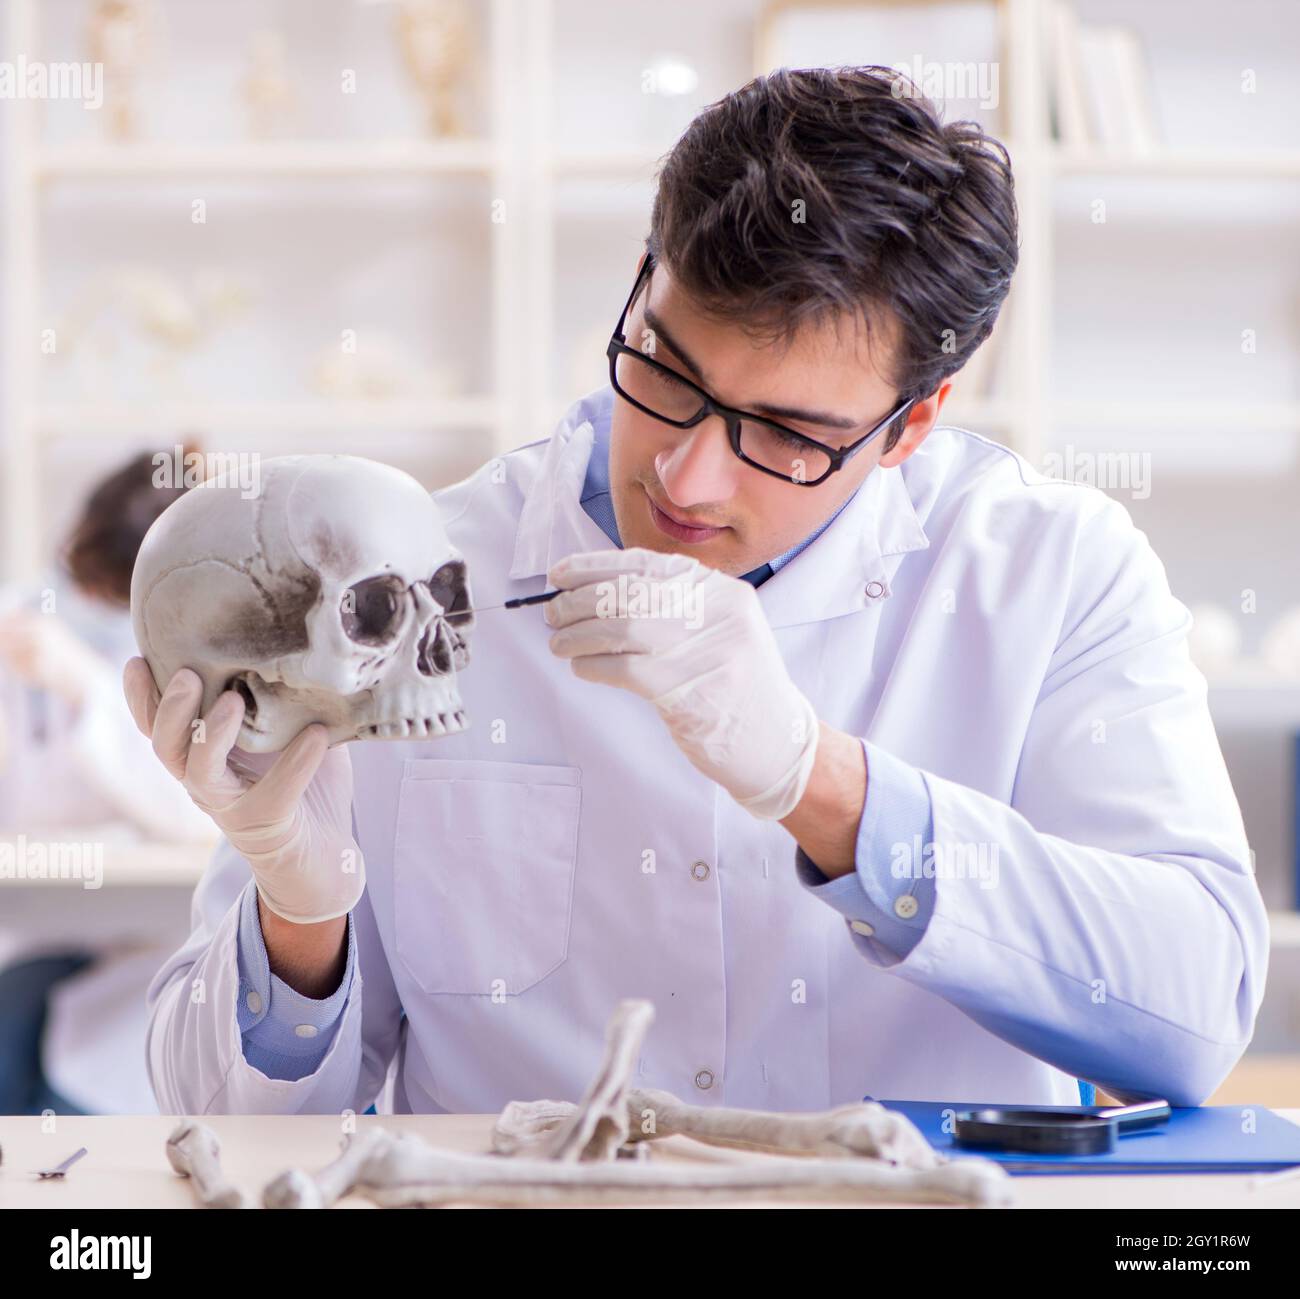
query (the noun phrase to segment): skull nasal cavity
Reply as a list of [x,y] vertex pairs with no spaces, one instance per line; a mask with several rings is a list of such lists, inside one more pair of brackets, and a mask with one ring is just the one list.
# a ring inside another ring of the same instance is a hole
[[425,675],[440,676],[452,672],[455,644],[448,625],[445,619],[439,617],[426,631],[420,642],[417,653],[417,665],[420,672]]
[[400,627],[405,584],[394,575],[380,575],[363,581],[351,587],[344,594],[341,613],[344,632],[352,641],[370,645],[381,645],[394,637]]

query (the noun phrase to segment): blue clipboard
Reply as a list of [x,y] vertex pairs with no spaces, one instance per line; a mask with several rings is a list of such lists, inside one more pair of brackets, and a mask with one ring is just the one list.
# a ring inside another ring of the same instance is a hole
[[[909,1118],[935,1149],[954,1159],[977,1157],[993,1159],[1014,1175],[1206,1173],[1236,1173],[1269,1172],[1300,1165],[1300,1126],[1261,1106],[1174,1107],[1167,1125],[1119,1137],[1114,1151],[1092,1155],[1034,1154],[1016,1151],[973,1151],[955,1146],[952,1135],[952,1116],[958,1111],[1006,1104],[1002,1102],[929,1102],[882,1100],[878,1103]],[[1015,1108],[1053,1112],[1096,1113],[1101,1107],[1037,1106],[1016,1104]]]

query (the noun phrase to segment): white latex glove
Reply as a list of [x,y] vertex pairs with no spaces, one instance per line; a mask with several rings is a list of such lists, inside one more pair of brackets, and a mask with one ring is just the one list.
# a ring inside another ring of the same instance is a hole
[[134,657],[126,666],[123,685],[133,718],[171,774],[181,781],[194,803],[210,816],[234,848],[250,863],[261,899],[273,913],[295,923],[317,923],[344,915],[358,903],[365,885],[364,860],[351,832],[352,772],[345,745],[328,749],[326,727],[309,725],[279,754],[249,755],[234,747],[245,709],[242,698],[231,690],[220,695],[205,717],[202,743],[193,737],[202,694],[202,680],[188,668],[177,672],[160,699],[146,661]]
[[740,805],[758,818],[778,820],[788,815],[802,798],[815,760],[819,729],[814,707],[792,683],[753,586],[683,556],[633,548],[575,554],[556,563],[547,577],[565,592],[544,605],[546,622],[558,629],[549,642],[554,653],[569,659],[578,678],[630,689],[653,703],[680,748],[696,768],[726,789]]

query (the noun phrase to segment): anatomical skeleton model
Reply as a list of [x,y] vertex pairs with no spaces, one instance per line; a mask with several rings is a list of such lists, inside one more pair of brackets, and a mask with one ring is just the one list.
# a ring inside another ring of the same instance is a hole
[[[908,1119],[871,1101],[817,1113],[781,1113],[689,1106],[664,1091],[632,1089],[628,1083],[654,1010],[648,1001],[620,1002],[607,1026],[605,1055],[581,1102],[512,1102],[503,1110],[493,1130],[493,1153],[480,1155],[438,1150],[417,1136],[370,1127],[346,1139],[340,1157],[315,1174],[290,1169],[265,1186],[261,1202],[268,1208],[327,1207],[354,1190],[382,1207],[430,1207],[457,1204],[508,1207],[744,1202],[867,1203],[947,1203],[986,1207],[1005,1205],[1013,1200],[1012,1181],[996,1163],[978,1157],[951,1161],[935,1151]],[[223,1179],[212,1133],[187,1120],[169,1140],[168,1153],[175,1170],[193,1177],[201,1204],[228,1208],[243,1197]],[[655,1145],[697,1158],[663,1162],[654,1152]]]

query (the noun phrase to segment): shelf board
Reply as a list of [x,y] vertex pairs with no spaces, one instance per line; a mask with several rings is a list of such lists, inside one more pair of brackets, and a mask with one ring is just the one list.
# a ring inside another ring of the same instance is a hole
[[487,174],[496,166],[497,154],[492,142],[477,140],[447,140],[303,141],[197,144],[146,142],[120,144],[53,144],[37,149],[31,165],[36,179],[161,179],[214,175],[280,178],[361,175],[432,175],[448,173]]
[[1233,432],[1237,437],[1244,433],[1293,433],[1300,429],[1300,401],[1220,401],[1191,398],[1173,398],[1165,402],[1119,399],[1109,401],[1061,399],[1051,402],[1051,416],[1055,421],[1098,426],[1115,426],[1202,431]]
[[1160,150],[1150,153],[1131,153],[1109,152],[1103,149],[1056,147],[1047,152],[1048,166],[1058,176],[1118,174],[1150,178],[1218,178],[1223,177],[1300,178],[1300,151],[1288,150],[1256,151],[1186,151]]
[[459,397],[366,401],[243,402],[73,403],[46,403],[35,408],[34,422],[44,436],[164,432],[178,434],[211,428],[248,430],[261,435],[406,430],[419,431],[493,427],[499,416],[499,404],[491,398]]
[[646,151],[630,150],[610,150],[612,151],[575,152],[558,155],[551,160],[551,168],[555,175],[564,178],[599,179],[636,179],[651,180],[662,155]]

